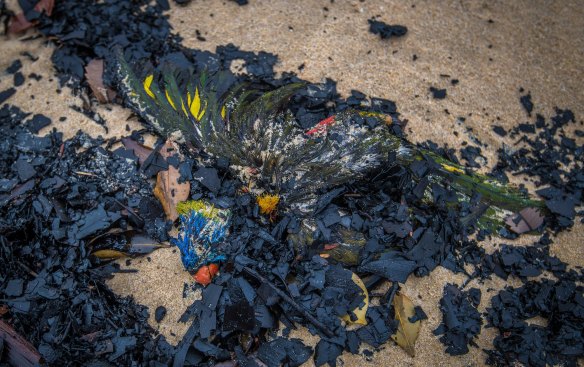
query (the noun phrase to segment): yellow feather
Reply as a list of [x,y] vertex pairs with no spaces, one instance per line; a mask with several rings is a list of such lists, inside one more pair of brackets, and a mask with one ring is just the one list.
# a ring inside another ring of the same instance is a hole
[[144,89],[149,96],[154,99],[155,99],[155,95],[154,94],[151,90],[150,87],[152,83],[153,79],[153,74],[151,74],[146,77],[143,84]]
[[226,117],[226,108],[224,105],[221,110],[221,116],[224,120]]
[[166,90],[165,93],[166,97],[168,101],[172,107],[172,108],[176,110],[176,108],[175,104],[172,100],[168,92],[168,90]]
[[260,209],[260,214],[267,214],[267,215],[271,214],[275,211],[280,200],[280,196],[276,194],[277,195],[271,194],[263,194],[255,198]]
[[205,100],[205,107],[203,107],[203,108],[200,112],[199,117],[198,115],[197,120],[199,120],[200,121],[204,115],[206,111],[207,103]]
[[188,119],[188,115],[189,116],[185,107],[184,102],[181,97],[181,107],[183,111],[183,112]]
[[447,170],[449,172],[457,173],[462,174],[464,174],[464,170],[460,169],[460,168],[449,165],[445,163],[442,163],[443,168]]
[[194,98],[191,105],[190,106],[190,111],[194,118],[198,120],[199,120],[199,115],[201,106],[201,102],[199,94],[198,87],[195,89],[195,93]]

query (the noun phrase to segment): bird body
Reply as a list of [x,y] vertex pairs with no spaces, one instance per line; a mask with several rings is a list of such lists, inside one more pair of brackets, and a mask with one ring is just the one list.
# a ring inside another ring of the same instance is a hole
[[[321,194],[336,187],[361,180],[374,172],[395,164],[409,169],[417,162],[426,162],[430,170],[425,179],[439,185],[449,185],[455,189],[460,202],[468,202],[476,193],[480,194],[483,205],[472,219],[485,226],[500,226],[507,215],[529,206],[542,207],[539,202],[531,200],[514,188],[497,183],[488,177],[468,172],[462,167],[431,152],[417,147],[392,133],[388,126],[392,119],[377,113],[349,110],[329,117],[308,130],[301,129],[291,113],[285,109],[288,99],[302,87],[304,83],[293,83],[268,92],[259,92],[244,85],[238,85],[225,73],[194,75],[163,67],[161,71],[138,77],[126,62],[120,57],[121,86],[134,109],[161,135],[177,137],[195,149],[216,158],[228,159],[233,176],[239,177],[257,197],[262,213],[269,214],[278,206],[294,211],[309,221]],[[182,220],[184,230],[189,221]]]

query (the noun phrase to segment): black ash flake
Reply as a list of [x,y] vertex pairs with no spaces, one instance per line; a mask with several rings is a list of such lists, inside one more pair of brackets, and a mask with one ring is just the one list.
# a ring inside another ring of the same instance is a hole
[[155,311],[155,321],[158,323],[160,323],[165,317],[167,313],[167,311],[165,307],[163,306],[158,306]]
[[22,66],[22,61],[18,59],[15,59],[10,65],[10,66],[5,69],[6,73],[10,74],[14,74],[21,70]]
[[387,39],[400,37],[405,36],[408,30],[407,27],[400,25],[390,25],[372,18],[368,20],[370,26],[369,31],[374,34],[378,34],[381,39]]
[[468,145],[460,150],[460,154],[462,159],[463,159],[467,162],[466,166],[473,168],[479,168],[485,165],[487,158],[482,155],[482,151],[480,147]]
[[35,114],[34,116],[25,122],[26,127],[33,133],[36,134],[43,128],[51,124],[52,120],[46,116],[41,114]]
[[0,91],[0,105],[1,105],[16,93],[16,89],[14,88],[10,88],[3,91]]
[[494,125],[492,128],[493,131],[498,135],[502,137],[504,137],[507,135],[507,131],[501,126],[497,125]]
[[25,81],[25,78],[23,74],[19,72],[18,72],[14,74],[13,81],[15,87],[19,87],[23,85]]
[[[539,281],[531,281],[518,288],[508,287],[492,298],[491,307],[487,309],[489,325],[497,328],[499,332],[494,341],[495,350],[487,351],[489,357],[487,361],[494,365],[509,365],[517,362],[527,365],[541,367],[552,365],[577,366],[579,357],[584,356],[584,344],[582,338],[584,331],[584,288],[571,281],[543,279]],[[538,316],[545,319],[543,324],[531,321]]]
[[468,345],[477,346],[474,340],[480,332],[483,321],[480,314],[476,308],[480,300],[480,290],[474,288],[468,291],[461,291],[456,285],[448,284],[444,288],[444,295],[440,301],[440,308],[443,314],[443,320],[439,327],[434,332],[435,335],[441,335],[440,341],[447,346],[446,352],[452,355],[459,355],[468,353]]
[[447,93],[446,89],[439,89],[434,87],[430,87],[429,90],[432,94],[432,97],[435,99],[445,99],[447,95]]
[[533,110],[534,106],[532,99],[531,93],[529,93],[525,95],[520,97],[520,101],[522,105],[526,111],[530,117]]

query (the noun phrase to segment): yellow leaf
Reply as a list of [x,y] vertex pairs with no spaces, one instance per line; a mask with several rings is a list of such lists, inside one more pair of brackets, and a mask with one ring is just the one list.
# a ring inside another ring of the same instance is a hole
[[399,323],[396,334],[392,335],[393,340],[408,353],[411,357],[415,357],[415,343],[418,337],[421,325],[419,320],[414,323],[409,322],[409,318],[415,315],[414,305],[410,299],[400,292],[395,295],[393,301],[395,316]]
[[221,115],[222,119],[224,119],[225,121],[226,115],[226,106],[223,106],[221,110]]
[[98,250],[92,253],[92,255],[98,258],[103,260],[108,259],[116,259],[126,257],[127,255],[123,252],[115,250],[108,249],[104,249],[102,250]]
[[353,273],[352,276],[352,281],[361,288],[364,294],[363,306],[355,309],[351,312],[357,317],[355,321],[351,320],[351,315],[346,315],[341,318],[349,324],[367,325],[366,317],[366,313],[369,305],[369,297],[368,292],[363,282],[360,277]]
[[155,95],[154,94],[151,90],[150,87],[152,83],[153,79],[153,75],[151,74],[146,77],[143,84],[144,88],[144,89],[149,96],[154,99],[155,99]]

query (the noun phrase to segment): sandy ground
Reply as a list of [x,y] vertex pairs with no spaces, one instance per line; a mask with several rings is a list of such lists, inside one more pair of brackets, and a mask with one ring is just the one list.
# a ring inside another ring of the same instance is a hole
[[[584,113],[584,1],[571,0],[561,1],[402,1],[265,1],[251,0],[249,5],[240,8],[234,2],[194,1],[186,7],[172,9],[169,14],[174,27],[185,39],[185,46],[210,50],[230,42],[245,50],[273,52],[279,56],[278,71],[295,71],[303,78],[316,82],[328,77],[338,81],[338,90],[345,95],[352,89],[396,101],[403,118],[409,121],[407,130],[410,139],[418,142],[428,139],[457,148],[476,137],[489,146],[482,149],[490,165],[494,164],[497,149],[512,142],[493,133],[490,126],[494,123],[509,128],[528,119],[519,102],[519,87],[531,92],[536,111],[548,117],[556,106],[572,108],[580,122]],[[58,94],[58,82],[52,79],[51,48],[37,40],[25,42],[12,38],[1,40],[0,70],[4,70],[14,59],[21,58],[25,76],[32,72],[44,76],[39,83],[29,78],[9,101],[26,111],[45,114],[54,120],[41,134],[54,127],[70,138],[80,129],[94,136],[123,136],[128,123],[133,130],[140,127],[135,121],[125,121],[131,113],[117,106],[96,106],[96,110],[108,121],[109,133],[92,121],[68,107],[82,104],[66,87]],[[430,276],[422,278],[411,276],[402,289],[417,304],[422,306],[429,318],[423,323],[414,358],[410,357],[398,347],[389,343],[369,360],[359,355],[342,355],[345,366],[427,366],[431,365],[484,366],[485,355],[481,350],[490,348],[495,331],[484,327],[477,341],[479,346],[463,356],[452,357],[442,352],[445,348],[432,333],[441,321],[441,313],[438,307],[444,284],[449,283],[462,284],[465,278],[438,267]],[[146,258],[133,259],[129,268],[137,269],[139,273],[118,275],[108,283],[119,294],[133,296],[140,303],[149,306],[152,314],[157,306],[164,305],[169,312],[160,325],[151,318],[152,325],[174,343],[179,342],[188,325],[175,322],[195,296],[183,300],[183,284],[192,282],[189,275],[183,271],[178,254],[172,249],[161,249]],[[584,225],[576,224],[572,230],[560,234],[552,246],[552,253],[573,266],[584,266]],[[368,32],[367,20],[373,16],[391,24],[405,24],[409,30],[407,36],[394,40],[383,40]],[[485,311],[492,296],[506,285],[519,286],[518,279],[503,280],[495,278],[479,285],[475,279],[468,285],[480,287],[483,293],[479,311]],[[447,89],[447,99],[433,100],[428,90],[430,86]],[[304,329],[300,328],[292,334],[314,345],[317,340]],[[12,77],[0,73],[0,91],[12,86]],[[40,58],[33,64],[19,54],[26,49]],[[483,244],[491,252],[503,240],[495,238]],[[533,239],[525,236],[513,243],[519,245],[530,244]],[[204,43],[196,38],[196,29],[207,39]],[[455,87],[451,83],[452,78],[461,81]],[[515,178],[518,184],[525,178]]]

